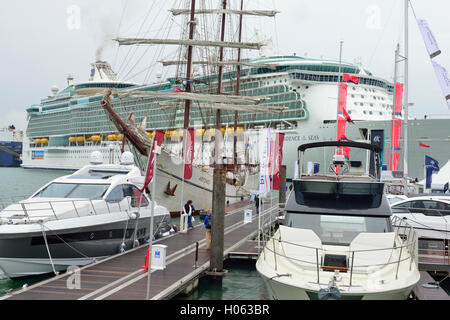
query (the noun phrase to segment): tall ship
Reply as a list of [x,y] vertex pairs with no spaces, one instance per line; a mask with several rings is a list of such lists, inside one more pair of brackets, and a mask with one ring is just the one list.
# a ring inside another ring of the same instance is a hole
[[20,167],[21,162],[23,133],[23,131],[16,129],[14,125],[11,125],[6,128],[0,129],[0,167]]
[[[297,144],[302,143],[336,140],[337,119],[336,110],[338,88],[344,74],[357,77],[357,83],[348,82],[347,110],[354,122],[346,130],[346,139],[366,142],[378,139],[384,149],[390,146],[393,114],[394,84],[374,74],[360,65],[341,61],[293,56],[272,55],[269,42],[257,43],[238,41],[224,38],[225,18],[227,14],[252,14],[274,16],[276,11],[242,10],[228,10],[224,0],[222,9],[196,8],[193,0],[190,10],[170,10],[174,16],[182,15],[189,28],[189,39],[174,39],[122,38],[114,39],[121,45],[175,45],[179,47],[177,60],[160,60],[163,67],[176,65],[175,71],[165,80],[159,72],[154,84],[139,84],[120,80],[107,61],[96,61],[92,66],[89,81],[77,82],[69,76],[67,86],[63,91],[53,88],[53,94],[27,109],[29,119],[24,146],[22,167],[29,168],[76,170],[86,164],[92,151],[100,151],[106,162],[115,163],[127,147],[123,134],[111,119],[111,111],[119,118],[153,136],[156,130],[164,131],[163,152],[158,161],[159,188],[156,197],[173,212],[171,206],[180,208],[183,202],[190,198],[201,207],[210,208],[212,188],[212,167],[217,157],[223,158],[227,165],[230,161],[240,169],[227,173],[227,200],[231,202],[250,194],[258,186],[259,129],[270,127],[285,134],[283,164],[287,165],[287,180],[293,181]],[[447,127],[448,119],[408,119],[408,177],[423,179],[423,149],[419,146],[424,143],[433,147],[433,157],[444,164],[450,157],[449,138]],[[210,14],[222,15],[221,40],[217,41],[194,39],[194,28],[204,17]],[[191,180],[182,179],[184,166],[182,139],[186,128],[195,128],[194,170]],[[241,50],[259,50],[259,58],[240,59]],[[311,152],[310,160],[326,166],[326,154]],[[231,51],[238,48],[238,60],[225,59],[222,51],[225,46],[233,59]],[[110,91],[110,111],[106,112],[102,103],[105,93]],[[389,152],[382,152],[383,164],[389,168]],[[216,149],[217,140],[224,139],[223,149]],[[363,170],[362,164],[354,161],[354,170]],[[402,145],[401,151],[403,157],[405,129],[400,138]],[[145,158],[139,166],[145,169]],[[222,134],[214,134],[219,128]],[[240,21],[239,34],[243,29]],[[186,66],[186,73],[180,72]],[[401,160],[398,170],[402,170]]]

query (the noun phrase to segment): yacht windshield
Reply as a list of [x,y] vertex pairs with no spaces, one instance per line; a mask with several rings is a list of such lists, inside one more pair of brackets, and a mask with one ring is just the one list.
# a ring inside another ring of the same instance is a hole
[[41,198],[45,197],[52,198],[82,198],[97,199],[101,199],[110,186],[109,184],[86,184],[64,183],[52,183],[49,185],[33,197],[37,198]]
[[382,233],[391,231],[390,222],[389,218],[385,217],[344,216],[336,215],[301,214],[300,214],[289,214],[286,221],[287,226],[292,227],[313,230],[319,237],[323,244],[349,245],[352,240],[361,232]]

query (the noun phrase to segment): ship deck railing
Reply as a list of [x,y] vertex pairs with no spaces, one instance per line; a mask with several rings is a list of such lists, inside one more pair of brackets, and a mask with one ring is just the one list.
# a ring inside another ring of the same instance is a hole
[[[266,239],[264,248],[260,254],[265,261],[268,255],[272,255],[273,259],[273,268],[277,273],[280,263],[280,258],[291,260],[293,263],[297,262],[303,267],[316,273],[315,281],[310,283],[324,284],[320,282],[322,271],[342,271],[341,275],[347,275],[347,285],[343,281],[339,286],[346,287],[361,287],[361,285],[355,284],[354,274],[359,275],[369,274],[374,271],[390,266],[394,267],[393,280],[397,280],[400,273],[399,270],[402,265],[411,271],[414,263],[418,270],[418,240],[417,233],[411,226],[401,219],[392,216],[393,227],[396,238],[400,237],[402,244],[400,245],[395,241],[392,247],[357,250],[351,250],[348,245],[344,251],[338,253],[346,256],[346,267],[325,266],[323,262],[325,254],[338,254],[337,250],[327,250],[316,247],[298,244],[281,239],[281,235],[279,232],[279,237],[274,236],[267,230],[263,236]],[[388,251],[392,251],[388,261],[383,263],[362,264],[354,265],[355,255],[362,253]],[[315,261],[313,262],[286,255],[282,246],[283,243],[311,251],[311,256],[315,256]],[[277,249],[276,242],[280,248]]]
[[56,199],[39,201],[27,202],[22,201],[5,206],[0,213],[0,224],[17,224],[39,222],[39,221],[60,220],[79,217],[106,214],[111,214],[119,212],[130,214],[133,212],[139,212],[139,207],[138,203],[141,203],[141,207],[147,207],[146,200],[141,197],[134,197],[128,196],[119,201],[107,201],[103,199]]
[[366,175],[362,175],[358,176],[354,175],[346,175],[318,174],[315,174],[311,175],[303,175],[297,180],[318,181],[343,182],[378,182],[377,180],[370,176]]

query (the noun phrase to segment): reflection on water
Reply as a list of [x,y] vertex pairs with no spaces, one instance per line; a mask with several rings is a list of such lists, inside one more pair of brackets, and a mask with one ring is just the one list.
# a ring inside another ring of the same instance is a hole
[[230,260],[232,259],[224,261],[224,269],[228,269],[228,273],[223,279],[222,284],[212,281],[208,276],[202,277],[199,281],[198,289],[188,296],[180,294],[173,298],[175,300],[269,300],[269,295],[267,289],[262,279],[257,272],[255,265],[256,261],[247,259],[237,260]]

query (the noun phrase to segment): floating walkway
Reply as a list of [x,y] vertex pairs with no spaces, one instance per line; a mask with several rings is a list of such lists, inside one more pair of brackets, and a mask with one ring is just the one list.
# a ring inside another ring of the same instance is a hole
[[[76,273],[65,273],[23,289],[18,290],[1,297],[0,299],[22,300],[146,300],[148,271],[142,269],[147,251],[149,245],[144,245],[83,267]],[[205,247],[205,229],[202,223],[185,233],[179,232],[173,235],[156,240],[154,244],[166,245],[166,270],[152,270],[150,292],[150,299],[169,299],[183,290],[194,281],[203,273],[209,269],[209,251]],[[256,236],[258,227],[258,218],[254,213],[252,222],[244,224],[244,210],[255,207],[248,200],[227,206],[225,218],[224,259],[240,247]],[[264,211],[278,214],[278,203]],[[79,287],[72,285],[76,279],[79,283]]]

